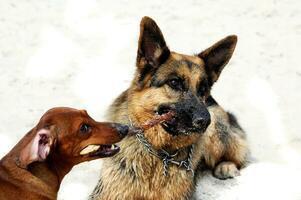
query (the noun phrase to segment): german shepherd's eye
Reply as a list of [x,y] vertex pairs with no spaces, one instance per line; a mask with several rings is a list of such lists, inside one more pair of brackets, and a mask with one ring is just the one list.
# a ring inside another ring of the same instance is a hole
[[179,91],[184,90],[184,84],[182,79],[178,78],[174,78],[167,81],[168,86],[175,90]]
[[84,133],[89,133],[91,130],[91,126],[87,124],[86,125],[85,123],[81,125],[79,130],[81,131],[79,132],[86,134]]

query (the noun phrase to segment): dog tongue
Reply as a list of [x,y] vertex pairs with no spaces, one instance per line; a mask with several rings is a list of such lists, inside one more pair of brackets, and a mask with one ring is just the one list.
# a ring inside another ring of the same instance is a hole
[[163,122],[171,120],[175,114],[175,112],[173,111],[169,111],[169,112],[159,115],[157,114],[151,119],[147,121],[140,126],[138,127],[134,127],[130,128],[129,135],[134,135],[138,133],[143,132]]

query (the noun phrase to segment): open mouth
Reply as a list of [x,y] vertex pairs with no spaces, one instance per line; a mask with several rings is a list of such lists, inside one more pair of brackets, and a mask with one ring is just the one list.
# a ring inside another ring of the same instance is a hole
[[94,157],[94,156],[101,157],[109,157],[114,155],[120,151],[120,147],[114,144],[110,145],[90,145],[86,146],[83,150],[81,150],[80,154],[81,156],[85,156]]
[[177,128],[177,126],[173,123],[171,122],[174,121],[174,118],[173,120],[169,122],[165,122],[161,123],[161,125],[166,132],[173,135],[177,135],[179,134]]
[[193,132],[195,132],[194,128],[193,128],[188,115],[184,113],[181,113],[181,117],[180,117],[175,114],[176,112],[172,106],[173,105],[166,105],[162,104],[156,112],[160,115],[173,111],[174,114],[173,115],[170,119],[166,120],[161,123],[162,128],[169,134],[174,135],[172,136],[183,135],[189,135]]
[[191,118],[186,114],[185,113],[181,113],[181,116],[173,115],[171,119],[164,121],[161,124],[162,128],[169,134],[173,135],[174,136],[184,135],[188,136],[194,133],[204,133],[207,127],[208,126],[198,127],[193,126]]
[[202,133],[204,132],[206,128],[197,128],[187,125],[184,123],[180,121],[180,122],[175,118],[174,118],[170,121],[161,123],[161,125],[166,132],[174,136],[184,135],[188,136],[194,133]]
[[180,135],[184,134],[182,135],[190,135],[192,132],[190,130],[182,128],[180,128],[174,125],[167,123],[162,123],[161,125],[166,132],[174,136]]

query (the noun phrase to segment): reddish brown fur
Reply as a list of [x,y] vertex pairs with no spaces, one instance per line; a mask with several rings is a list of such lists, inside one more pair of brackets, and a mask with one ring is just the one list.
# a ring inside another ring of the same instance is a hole
[[[4,200],[29,199],[33,200],[48,199],[56,199],[60,184],[65,175],[71,170],[73,166],[79,163],[99,158],[99,156],[80,156],[80,151],[89,144],[112,144],[120,141],[122,137],[116,129],[111,126],[114,124],[97,122],[90,117],[85,110],[79,110],[68,108],[54,108],[45,113],[37,125],[23,138],[19,142],[6,156],[1,159],[0,164],[0,199]],[[53,141],[51,145],[50,153],[46,160],[42,162],[27,160],[28,155],[21,159],[23,153],[27,153],[27,147],[36,136],[37,132],[42,129],[49,130]],[[86,135],[80,135],[79,128],[82,123],[87,123],[92,127],[91,132]]]

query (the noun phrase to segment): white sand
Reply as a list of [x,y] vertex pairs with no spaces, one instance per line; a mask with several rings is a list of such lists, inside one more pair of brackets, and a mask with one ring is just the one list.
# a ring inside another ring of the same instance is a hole
[[[140,18],[145,15],[153,17],[159,24],[171,49],[188,54],[196,53],[229,34],[237,34],[239,38],[238,46],[232,59],[213,90],[213,94],[221,105],[235,113],[248,134],[253,155],[257,162],[244,169],[241,176],[232,180],[223,181],[215,179],[209,173],[200,181],[198,189],[199,198],[205,200],[221,199],[238,200],[255,199],[301,199],[300,181],[301,177],[301,130],[300,125],[301,78],[300,57],[301,35],[301,1],[295,0],[288,1],[270,0],[225,1],[219,0],[162,1],[158,0],[148,1],[119,1],[71,0],[67,1],[57,0],[46,1],[36,0],[0,0],[0,122],[0,157],[4,156],[22,136],[36,124],[43,113],[48,109],[55,106],[68,106],[87,109],[94,118],[102,120],[105,109],[113,99],[128,86],[133,76],[134,69]],[[76,166],[62,183],[59,199],[85,199],[97,181],[101,161],[94,161]]]

